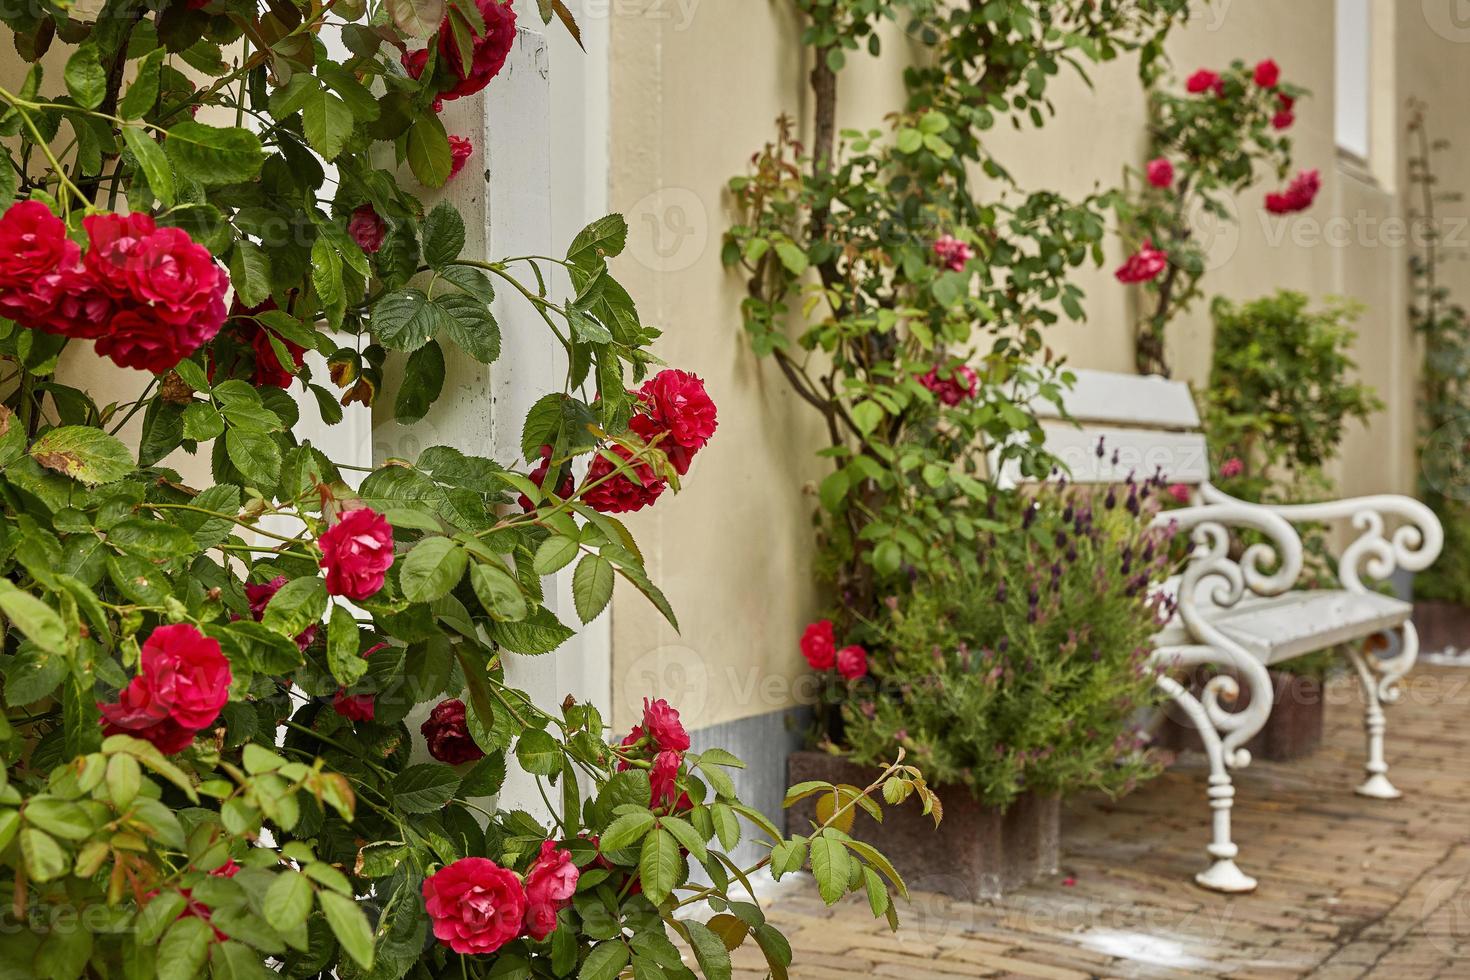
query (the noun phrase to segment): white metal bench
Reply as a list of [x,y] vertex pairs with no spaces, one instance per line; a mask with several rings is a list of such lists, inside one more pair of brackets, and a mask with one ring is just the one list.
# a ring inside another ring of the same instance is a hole
[[[1186,384],[1157,378],[1077,370],[1077,384],[1066,396],[1067,421],[1047,401],[1032,406],[1044,422],[1047,448],[1065,464],[1074,483],[1111,484],[1161,473],[1167,482],[1191,487],[1192,505],[1163,512],[1158,518],[1191,533],[1195,549],[1182,575],[1168,583],[1177,603],[1177,615],[1156,638],[1152,664],[1168,669],[1158,682],[1200,731],[1210,764],[1208,796],[1213,812],[1212,864],[1194,877],[1202,887],[1223,892],[1251,892],[1258,882],[1238,869],[1230,822],[1234,791],[1230,771],[1250,764],[1250,754],[1243,746],[1266,724],[1274,694],[1266,668],[1303,655],[1343,645],[1363,687],[1366,702],[1367,776],[1356,792],[1376,799],[1395,799],[1401,795],[1388,779],[1384,750],[1384,704],[1398,700],[1400,681],[1415,663],[1419,649],[1409,603],[1369,590],[1362,577],[1385,580],[1397,570],[1422,571],[1438,557],[1443,541],[1442,527],[1427,506],[1405,496],[1383,495],[1316,504],[1265,507],[1232,498],[1210,484],[1209,456],[1192,394]],[[1302,544],[1293,524],[1350,521],[1360,534],[1338,555],[1339,590],[1291,591],[1302,569]],[[1197,697],[1174,676],[1183,668],[1219,667]],[[1251,528],[1266,537],[1232,557],[1230,529]],[[1395,653],[1383,657],[1366,649],[1365,642],[1383,634],[1398,634]],[[1250,687],[1248,707],[1233,712],[1223,706],[1237,700],[1241,680]],[[1002,483],[1018,483],[1018,473],[1001,473]]]

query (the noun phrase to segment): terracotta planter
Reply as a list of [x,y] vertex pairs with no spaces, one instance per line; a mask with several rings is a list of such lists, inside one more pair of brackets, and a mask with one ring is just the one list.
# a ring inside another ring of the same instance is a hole
[[1464,650],[1470,647],[1470,608],[1453,602],[1434,600],[1414,602],[1413,622],[1419,634],[1422,653],[1438,653],[1447,649]]
[[[875,846],[891,860],[911,890],[937,892],[962,900],[994,900],[1042,876],[1056,873],[1059,861],[1060,798],[1026,793],[1004,812],[977,803],[966,788],[935,786],[944,806],[943,821],[938,829],[913,798],[898,807],[886,807],[881,825],[860,811],[850,834]],[[843,758],[820,752],[802,751],[788,757],[788,776],[791,784],[812,780],[867,787],[882,769],[854,764]],[[813,797],[787,810],[787,833],[810,834],[816,801]]]
[[[1274,688],[1274,705],[1265,726],[1246,746],[1254,758],[1277,762],[1291,761],[1309,756],[1319,747],[1323,737],[1325,706],[1321,683],[1314,678],[1274,670],[1269,672]],[[1203,751],[1203,745],[1197,730],[1178,710],[1166,707],[1164,720],[1155,737],[1161,747],[1182,751]],[[1197,673],[1190,688],[1198,694],[1211,673],[1202,670]],[[1243,710],[1250,703],[1250,692],[1243,684],[1237,710]]]

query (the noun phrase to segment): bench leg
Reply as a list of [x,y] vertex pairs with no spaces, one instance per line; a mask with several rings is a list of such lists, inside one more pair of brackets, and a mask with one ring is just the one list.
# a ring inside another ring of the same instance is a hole
[[1348,656],[1358,674],[1366,703],[1365,722],[1367,744],[1366,781],[1356,788],[1358,795],[1385,800],[1399,799],[1403,794],[1387,778],[1388,766],[1385,759],[1384,740],[1386,720],[1382,705],[1381,682],[1362,647],[1355,645],[1348,648]]
[[1183,709],[1200,733],[1210,764],[1208,795],[1212,813],[1212,840],[1206,849],[1213,861],[1209,868],[1194,877],[1198,885],[1210,890],[1228,893],[1244,893],[1256,890],[1257,881],[1240,870],[1234,861],[1239,849],[1232,839],[1231,818],[1234,790],[1221,737],[1203,704],[1189,691],[1171,677],[1162,674],[1157,681],[1161,689]]

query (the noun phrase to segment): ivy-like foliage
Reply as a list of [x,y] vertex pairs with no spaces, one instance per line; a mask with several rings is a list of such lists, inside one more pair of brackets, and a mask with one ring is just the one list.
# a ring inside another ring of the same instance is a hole
[[[784,978],[792,951],[754,902],[735,897],[759,870],[782,876],[811,863],[825,899],[863,890],[875,914],[892,920],[904,885],[882,855],[839,830],[853,807],[912,795],[939,812],[917,769],[893,763],[864,791],[807,787],[830,797],[826,820],[793,839],[738,799],[729,771],[740,761],[715,746],[696,753],[674,707],[653,699],[633,733],[611,735],[594,705],[539,705],[506,681],[509,658],[551,655],[576,632],[548,606],[544,578],[569,567],[576,615],[586,623],[603,612],[619,578],[675,620],[619,514],[671,491],[715,430],[715,408],[697,377],[671,369],[646,379],[656,336],[607,267],[628,236],[620,215],[593,221],[558,258],[468,256],[462,216],[418,196],[451,180],[473,146],[445,132],[437,107],[492,85],[515,41],[515,12],[499,1],[110,0],[90,13],[44,0],[0,13],[29,70],[16,90],[0,88],[0,478],[0,900],[5,974],[54,978],[501,977],[731,976],[730,950],[751,941]],[[564,382],[529,410],[517,459],[495,459],[444,446],[356,471],[299,437],[298,398],[313,398],[327,424],[341,422],[344,405],[390,403],[400,422],[422,420],[444,392],[446,366],[458,357],[537,377],[547,367],[506,362],[506,330],[548,330],[562,351]],[[122,402],[69,383],[65,366],[101,357],[148,374]],[[532,814],[496,804],[513,772],[545,800]],[[728,854],[746,836],[765,839],[771,854],[744,868]],[[516,322],[499,323],[491,308],[498,290],[518,297]],[[192,487],[177,468],[192,454],[209,485]],[[560,0],[541,0],[541,13],[576,27]]]

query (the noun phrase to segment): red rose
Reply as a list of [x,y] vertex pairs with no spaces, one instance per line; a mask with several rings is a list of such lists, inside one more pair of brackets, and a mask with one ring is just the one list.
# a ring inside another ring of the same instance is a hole
[[[617,467],[600,452],[592,460],[583,484],[584,490],[582,500],[600,513],[620,513],[637,511],[654,503],[666,487],[666,482],[656,476],[651,466],[644,462],[634,464],[633,469],[640,482],[636,482],[625,473],[613,475]],[[633,458],[633,452],[620,444],[613,444],[606,449],[626,462]]]
[[848,680],[860,679],[868,673],[867,654],[863,647],[856,645],[849,645],[836,653],[836,666],[838,673]]
[[651,702],[645,697],[643,718],[641,728],[660,750],[683,752],[690,748],[691,740],[681,721],[679,712],[662,699],[656,699]]
[[352,212],[347,227],[348,234],[364,252],[371,254],[379,251],[386,233],[386,225],[371,204],[362,204]]
[[129,257],[140,242],[156,231],[156,225],[152,217],[144,213],[135,212],[127,215],[112,213],[92,215],[82,220],[89,239],[87,252],[83,259],[84,266],[98,284],[116,298],[127,299],[133,297],[128,279]]
[[1284,192],[1275,192],[1267,195],[1266,206],[1269,211],[1276,214],[1288,214],[1303,211],[1311,206],[1321,187],[1320,173],[1316,169],[1300,172]]
[[1279,109],[1283,112],[1289,113],[1293,111],[1296,102],[1295,98],[1283,92],[1284,93],[1278,93],[1277,98]]
[[1167,491],[1174,500],[1181,504],[1189,504],[1191,496],[1191,491],[1188,485],[1180,483],[1176,483],[1168,486]]
[[1200,69],[1187,80],[1186,86],[1188,93],[1199,94],[1209,91],[1214,91],[1217,95],[1223,93],[1223,84],[1219,74],[1206,69]]
[[677,797],[676,779],[681,763],[681,755],[674,751],[661,751],[655,758],[650,773],[651,796],[650,807],[659,807],[674,803]]
[[[450,77],[458,80],[439,93],[443,100],[455,99],[481,91],[501,70],[516,37],[516,15],[511,5],[493,0],[474,0],[486,24],[485,34],[473,38],[472,59],[469,68],[464,67],[448,18],[441,23],[438,34],[439,59]],[[415,79],[420,77],[427,63],[428,51],[424,49],[403,54],[402,62],[408,74]]]
[[95,347],[98,354],[110,358],[119,366],[148,371],[158,376],[171,369],[214,335],[213,329],[204,337],[191,326],[161,321],[148,310],[124,309],[115,315],[108,325],[108,331],[96,338]]
[[307,349],[284,337],[275,337],[291,357],[293,367],[289,369],[282,365],[271,338],[275,335],[267,328],[255,320],[242,320],[237,331],[250,343],[254,353],[255,367],[252,382],[257,387],[268,386],[288,390],[304,362]]
[[1278,84],[1280,77],[1280,68],[1273,59],[1266,59],[1256,65],[1253,78],[1256,85],[1263,88],[1273,88]]
[[79,339],[94,339],[106,333],[115,307],[113,301],[83,268],[76,267],[69,269],[59,269],[39,276],[27,288],[0,292],[0,314],[12,319],[29,328]]
[[[636,747],[644,740],[645,736],[642,727],[635,725],[629,733],[619,744],[619,748],[630,749]],[[620,757],[617,766],[618,771],[625,771],[631,768],[631,764],[625,759]]]
[[1232,478],[1240,475],[1244,470],[1244,465],[1240,459],[1233,457],[1224,461],[1220,467],[1220,475],[1224,478]]
[[429,717],[421,726],[420,730],[426,741],[429,753],[436,760],[453,765],[476,761],[484,757],[485,753],[474,741],[468,730],[466,705],[460,699],[451,699],[440,702],[433,708]]
[[830,620],[824,619],[807,626],[800,641],[801,652],[812,669],[819,671],[831,670],[835,662],[836,649],[833,625]]
[[663,447],[669,441],[693,453],[703,448],[717,428],[716,406],[707,394],[703,381],[692,373],[671,369],[660,372],[643,385],[639,393],[644,404],[648,407],[649,417],[660,427],[668,431],[671,437],[659,446]]
[[1152,280],[1164,271],[1168,263],[1167,254],[1153,248],[1151,240],[1145,240],[1139,251],[1129,258],[1114,274],[1121,283],[1139,283]]
[[[550,468],[553,447],[549,445],[542,445],[540,449],[541,462],[529,473],[529,478],[538,486],[545,487],[545,480]],[[571,474],[567,473],[560,484],[555,490],[557,495],[564,498],[570,497],[575,491],[575,485]],[[524,512],[529,513],[535,510],[536,506],[526,494],[521,494],[518,499],[518,503]]]
[[375,716],[375,697],[369,694],[349,695],[345,689],[340,689],[333,697],[332,706],[337,714],[352,721],[363,721],[372,722]]
[[145,642],[140,653],[139,672],[119,695],[117,704],[98,704],[106,734],[128,734],[149,741],[167,755],[181,751],[191,743],[196,733],[212,725],[227,700],[232,674],[228,660],[223,656],[218,642],[186,624],[157,626]]
[[364,507],[343,512],[337,522],[320,535],[318,543],[322,551],[320,566],[327,570],[326,585],[328,593],[357,601],[365,600],[379,591],[394,560],[392,527],[383,516],[370,508]]
[[932,247],[935,255],[943,267],[955,272],[962,272],[967,264],[973,257],[973,251],[968,244],[946,234],[935,241]]
[[125,277],[134,299],[149,304],[159,319],[182,324],[212,317],[217,312],[214,327],[203,340],[213,337],[224,318],[223,298],[229,282],[208,250],[193,241],[185,230],[165,226],[139,239],[126,256]]
[[978,378],[975,372],[967,366],[961,365],[951,369],[948,377],[941,378],[936,367],[919,377],[920,383],[938,396],[944,404],[953,407],[965,400],[974,397],[978,389]]
[[[244,588],[253,619],[257,622],[262,621],[266,609],[273,597],[289,580],[284,576],[277,576],[268,582],[259,584],[247,583]],[[304,651],[314,641],[319,627],[314,623],[296,636],[295,640],[299,648]]]
[[451,154],[451,167],[448,178],[454,178],[463,168],[468,160],[472,156],[474,149],[472,142],[467,138],[451,134],[448,138]]
[[451,863],[424,880],[422,892],[435,937],[455,952],[467,955],[491,953],[520,935],[526,917],[527,899],[523,886],[515,874],[486,858],[468,857]]
[[556,927],[558,912],[570,905],[579,879],[579,871],[574,863],[570,852],[558,847],[556,842],[548,840],[543,842],[537,859],[526,875],[524,886],[527,902],[525,932],[536,941],[544,940]]
[[1166,157],[1159,157],[1147,163],[1147,179],[1154,188],[1166,189],[1172,186],[1176,174],[1173,165]]
[[1293,112],[1282,110],[1273,115],[1272,122],[1273,128],[1277,130],[1284,130],[1289,128],[1294,124],[1295,118]]
[[68,238],[66,225],[40,201],[28,200],[12,204],[0,218],[0,288],[28,288],[35,279],[47,272],[75,267],[81,252],[77,244]]

